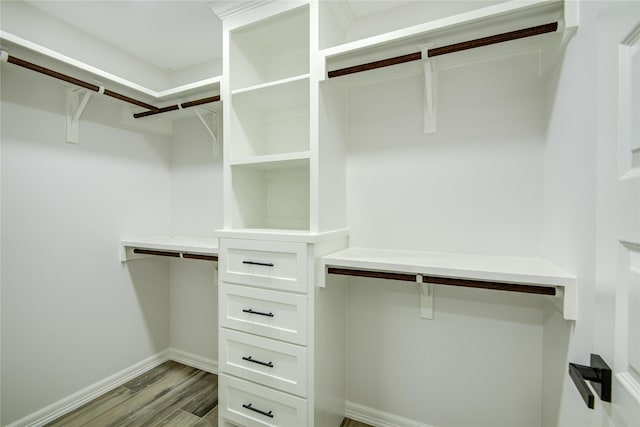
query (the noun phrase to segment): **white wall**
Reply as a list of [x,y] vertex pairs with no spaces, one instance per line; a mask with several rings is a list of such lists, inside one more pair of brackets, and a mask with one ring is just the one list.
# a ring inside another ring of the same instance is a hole
[[[174,121],[172,147],[172,173],[171,192],[172,234],[208,237],[213,236],[213,231],[222,227],[222,157],[220,152],[214,155],[213,141],[193,111],[189,111],[192,117]],[[170,300],[171,312],[171,348],[185,352],[210,361],[217,361],[217,264],[203,261],[189,260],[171,260],[171,295]],[[207,121],[211,119],[211,114],[202,114]],[[218,134],[220,146],[222,136]],[[212,104],[207,107],[212,108],[216,104]]]
[[80,145],[65,143],[64,89],[51,79],[4,63],[2,69],[2,146],[2,289],[2,424],[12,422],[153,355],[169,347],[169,263],[143,260],[124,267],[119,260],[119,241],[125,235],[157,233],[170,227],[170,137],[126,129],[120,125],[121,103],[94,96],[83,114],[80,125]]
[[543,417],[544,425],[577,426],[593,425],[592,411],[587,410],[571,379],[566,375],[569,362],[588,364],[589,353],[593,351],[592,342],[594,298],[593,285],[595,214],[595,149],[597,100],[595,90],[596,73],[595,46],[595,18],[591,2],[582,2],[580,6],[580,28],[569,44],[562,61],[547,75],[549,99],[549,119],[545,157],[544,242],[544,256],[555,263],[578,276],[578,321],[570,325],[553,311],[546,313],[544,331],[544,360]]
[[441,71],[438,77],[438,132],[426,136],[423,132],[423,82],[420,76],[355,87],[350,91],[348,166],[347,170],[348,218],[352,246],[378,247],[526,256],[541,255],[543,160],[546,109],[543,80],[538,78],[536,55],[526,55],[504,60],[498,60],[462,68]]

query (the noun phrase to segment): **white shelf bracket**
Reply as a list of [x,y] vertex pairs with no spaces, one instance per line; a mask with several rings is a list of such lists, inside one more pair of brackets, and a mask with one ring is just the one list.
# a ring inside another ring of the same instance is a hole
[[432,62],[428,56],[428,47],[422,47],[422,60],[424,79],[424,133],[427,134],[436,133],[436,72],[434,71]]
[[[67,142],[77,144],[79,141],[79,119],[87,105],[91,95],[91,92],[87,90],[80,90],[82,91],[68,89],[66,92],[66,106],[67,128]],[[104,91],[104,87],[100,87],[100,94]],[[80,99],[80,93],[84,93],[82,99]]]
[[[198,110],[199,109],[194,109],[197,116],[208,133],[212,139],[212,152],[214,157],[219,157],[219,146],[218,139],[216,134],[209,125]],[[215,112],[208,111],[212,114],[212,124],[215,124],[217,120],[217,116]],[[179,109],[182,109],[182,105],[178,103]]]
[[424,319],[428,319],[432,320],[434,318],[433,301],[433,291],[434,285],[430,283],[422,283],[422,275],[418,274],[416,276],[416,282],[418,283],[420,290],[420,317]]
[[564,291],[562,287],[556,287],[556,295],[554,296],[548,296],[547,298],[552,304],[559,312],[564,314]]

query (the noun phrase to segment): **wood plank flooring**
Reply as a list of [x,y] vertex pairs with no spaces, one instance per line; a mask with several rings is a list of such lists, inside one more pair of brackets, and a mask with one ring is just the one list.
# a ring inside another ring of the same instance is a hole
[[[218,427],[218,376],[213,374],[172,361],[168,361],[143,374],[46,425],[48,427],[82,427],[86,426],[99,427],[119,426],[138,427],[144,426],[153,427],[159,426],[172,427]],[[368,425],[345,418],[341,427],[373,427]]]
[[218,383],[216,375],[172,361],[168,361],[52,422],[46,425],[51,427],[110,426],[148,426],[213,427],[217,426],[217,389]]

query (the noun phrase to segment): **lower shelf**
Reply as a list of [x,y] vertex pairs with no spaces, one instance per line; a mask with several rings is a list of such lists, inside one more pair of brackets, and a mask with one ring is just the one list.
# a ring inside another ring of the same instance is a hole
[[121,262],[123,262],[153,256],[164,256],[168,257],[214,261],[218,260],[218,238],[202,238],[183,236],[154,236],[148,237],[122,240],[121,245]]
[[577,293],[576,278],[545,259],[529,257],[494,256],[376,249],[366,248],[347,248],[321,258],[321,277],[317,277],[319,286],[324,287],[327,274],[333,274],[394,280],[441,285],[458,286],[538,294],[550,296],[554,302],[562,302],[560,308],[566,320],[577,320]]

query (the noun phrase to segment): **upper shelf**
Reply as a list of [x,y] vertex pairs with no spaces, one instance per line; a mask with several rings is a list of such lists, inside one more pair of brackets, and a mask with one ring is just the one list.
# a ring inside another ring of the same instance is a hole
[[[547,260],[533,257],[492,256],[486,255],[429,252],[359,248],[349,248],[322,257],[321,262],[323,273],[327,267],[340,267],[370,271],[393,272],[450,278],[530,286],[551,287],[561,290],[564,295],[563,312],[566,319],[575,320],[577,312],[576,287],[576,278]],[[324,287],[325,279],[324,274],[319,277],[319,285]]]
[[[553,51],[565,37],[565,34],[572,34],[578,26],[578,17],[577,2],[558,0],[536,0],[532,1],[510,1],[385,33],[326,48],[320,51],[321,62],[326,68],[323,72],[324,77],[330,71],[417,52],[425,48],[431,49],[511,32],[551,23],[558,23],[558,30],[550,34],[498,44],[499,48],[492,51],[492,55],[544,48],[551,45]],[[446,67],[477,60],[477,54],[465,55],[456,54],[437,57],[437,61]],[[485,53],[492,50],[476,49]]]
[[45,67],[56,66],[56,71],[60,71],[58,67],[63,66],[75,72],[75,77],[81,78],[87,75],[94,79],[99,79],[102,83],[109,82],[128,91],[144,95],[149,98],[150,102],[182,97],[206,92],[219,93],[221,76],[217,76],[159,91],[152,89],[68,56],[59,52],[4,31],[0,30],[0,41],[2,48],[8,51],[10,55],[28,55],[27,60],[36,60]]

